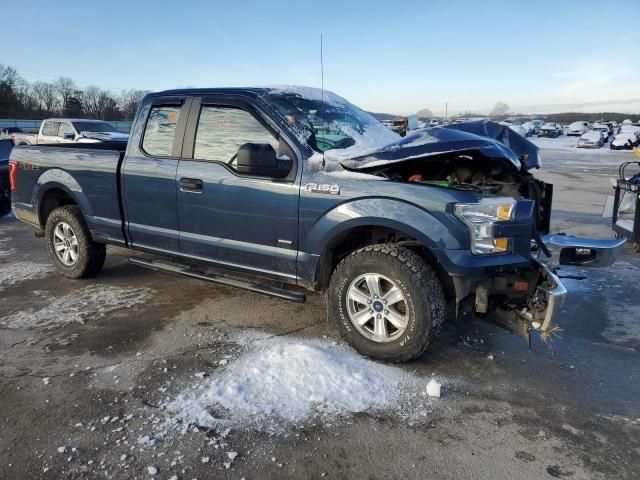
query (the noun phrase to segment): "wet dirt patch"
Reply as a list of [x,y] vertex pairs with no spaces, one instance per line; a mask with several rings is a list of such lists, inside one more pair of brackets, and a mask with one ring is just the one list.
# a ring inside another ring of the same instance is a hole
[[45,293],[43,298],[49,305],[24,311],[20,311],[0,319],[0,325],[6,328],[23,330],[34,329],[47,330],[57,328],[72,323],[84,324],[87,320],[100,318],[112,312],[123,309],[128,309],[144,304],[152,298],[154,291],[148,288],[125,288],[103,285],[92,285],[79,289],[73,293],[59,297],[52,297]]

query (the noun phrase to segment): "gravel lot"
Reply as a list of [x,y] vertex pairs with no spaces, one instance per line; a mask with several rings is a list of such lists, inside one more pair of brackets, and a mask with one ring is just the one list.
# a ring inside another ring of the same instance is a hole
[[[127,251],[111,247],[104,272],[92,281],[72,281],[56,275],[48,265],[43,240],[34,238],[32,228],[5,217],[0,226],[0,478],[191,478],[270,479],[292,478],[593,479],[635,479],[640,477],[640,297],[640,257],[629,247],[615,268],[585,272],[587,280],[566,280],[570,292],[560,324],[564,330],[548,347],[535,338],[531,350],[519,338],[470,316],[448,323],[423,359],[401,367],[383,366],[359,357],[343,345],[326,319],[321,297],[311,295],[303,306],[224,287],[144,270],[127,262]],[[570,163],[555,151],[546,151],[543,179],[556,183],[554,230],[610,238],[612,234],[599,214],[610,187],[597,156],[571,154]],[[427,396],[425,385],[434,378],[443,385],[441,398]],[[240,411],[228,408],[240,399],[248,399]]]

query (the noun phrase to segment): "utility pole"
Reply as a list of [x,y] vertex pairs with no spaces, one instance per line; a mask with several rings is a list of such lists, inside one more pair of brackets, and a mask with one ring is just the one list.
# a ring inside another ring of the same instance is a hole
[[445,105],[445,119],[449,118],[448,117],[448,102],[446,102]]

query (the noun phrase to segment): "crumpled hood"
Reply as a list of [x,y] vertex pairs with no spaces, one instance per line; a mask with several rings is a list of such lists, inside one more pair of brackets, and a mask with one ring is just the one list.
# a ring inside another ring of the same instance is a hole
[[462,154],[474,152],[479,153],[483,156],[501,160],[519,170],[524,163],[524,169],[539,168],[541,164],[537,146],[507,127],[490,121],[477,121],[457,124],[444,127],[427,128],[416,132],[387,145],[377,150],[364,155],[342,160],[341,164],[349,170],[361,170],[366,171],[392,163],[405,161],[423,157],[427,158],[452,153]]
[[103,141],[118,141],[125,142],[129,140],[129,135],[127,134],[116,132],[90,132],[84,131],[79,133],[84,137],[95,139]]

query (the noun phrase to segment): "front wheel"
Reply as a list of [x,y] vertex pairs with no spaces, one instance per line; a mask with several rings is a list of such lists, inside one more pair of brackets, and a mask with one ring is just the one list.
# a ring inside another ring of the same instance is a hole
[[49,257],[56,268],[62,275],[74,279],[92,277],[98,274],[104,263],[106,255],[106,248],[104,244],[94,242],[79,206],[64,206],[54,209],[47,219],[45,228]]
[[406,362],[421,355],[438,332],[445,318],[445,300],[441,284],[435,273],[425,261],[411,250],[391,244],[384,244],[365,247],[352,253],[341,261],[332,275],[328,293],[328,312],[336,322],[341,334],[351,346],[364,355],[380,360],[394,362]]

